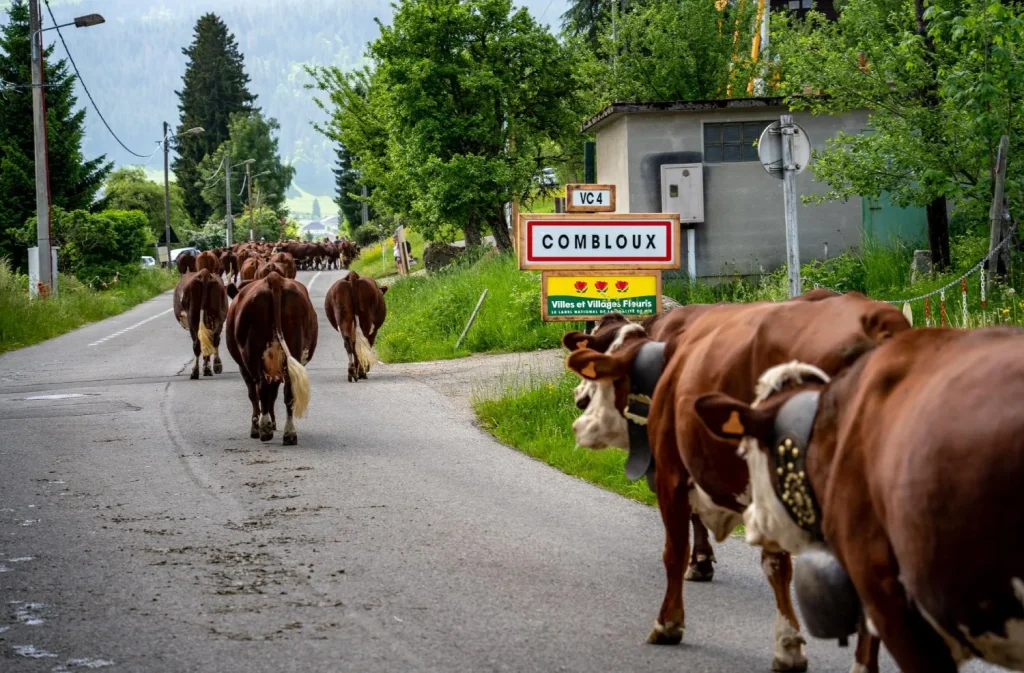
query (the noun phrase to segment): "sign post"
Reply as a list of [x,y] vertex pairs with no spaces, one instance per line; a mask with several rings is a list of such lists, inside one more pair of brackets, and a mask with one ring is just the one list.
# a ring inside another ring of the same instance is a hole
[[796,186],[796,176],[804,170],[810,161],[811,151],[809,138],[804,130],[793,122],[792,116],[787,114],[780,117],[780,121],[770,125],[763,131],[758,143],[759,158],[766,171],[774,177],[781,178],[783,182],[784,210],[789,288],[790,298],[802,295],[800,272],[800,260],[797,215],[798,204]]

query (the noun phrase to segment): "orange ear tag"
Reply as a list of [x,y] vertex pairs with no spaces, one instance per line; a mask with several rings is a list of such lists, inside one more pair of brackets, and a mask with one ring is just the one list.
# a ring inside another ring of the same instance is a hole
[[596,378],[596,370],[593,361],[592,361],[579,371],[584,376],[591,379]]
[[587,348],[589,344],[589,340],[582,340],[576,345],[576,350],[581,350]]
[[745,429],[739,418],[739,414],[737,410],[733,410],[729,418],[722,427],[723,434],[742,435]]

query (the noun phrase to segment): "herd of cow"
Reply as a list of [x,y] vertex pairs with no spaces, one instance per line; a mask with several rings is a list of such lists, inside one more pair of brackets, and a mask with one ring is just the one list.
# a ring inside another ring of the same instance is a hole
[[806,671],[805,640],[789,592],[793,583],[809,634],[841,641],[858,634],[853,673],[876,673],[881,640],[905,673],[947,673],[974,657],[1015,670],[1024,670],[1024,418],[1024,330],[1008,327],[961,330],[941,328],[913,329],[897,308],[859,295],[817,290],[786,302],[684,306],[634,325],[619,314],[607,314],[589,333],[573,332],[564,335],[568,368],[581,379],[574,396],[583,412],[573,426],[578,444],[590,448],[627,448],[626,474],[633,480],[645,475],[656,493],[666,535],[663,558],[667,581],[665,596],[648,642],[679,644],[684,628],[683,580],[710,581],[715,570],[709,530],[720,543],[742,522],[748,542],[762,548],[762,566],[777,601],[773,671]]
[[[287,418],[282,441],[286,446],[298,443],[294,419],[304,417],[310,398],[310,383],[305,367],[314,355],[318,337],[318,319],[305,285],[295,280],[298,269],[337,268],[339,260],[345,269],[359,253],[359,248],[351,243],[281,241],[276,243],[250,242],[193,255],[185,252],[176,260],[181,276],[173,295],[174,316],[191,335],[194,359],[190,378],[199,379],[200,355],[203,359],[203,376],[222,373],[219,349],[222,334],[246,384],[252,409],[250,437],[269,442],[277,429],[275,407],[279,389],[283,383]],[[386,315],[384,295],[388,288],[350,271],[330,287],[323,307],[332,327],[341,333],[349,359],[348,380],[354,382],[365,378],[376,358],[373,345]]]

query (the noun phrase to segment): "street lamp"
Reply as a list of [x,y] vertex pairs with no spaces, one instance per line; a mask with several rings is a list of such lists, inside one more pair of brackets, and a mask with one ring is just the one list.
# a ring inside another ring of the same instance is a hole
[[36,265],[36,286],[30,286],[30,292],[34,297],[43,287],[55,294],[57,290],[57,274],[52,261],[51,230],[51,200],[49,180],[46,120],[45,108],[44,69],[41,32],[69,25],[80,27],[94,26],[105,21],[101,15],[93,14],[80,17],[69,24],[57,25],[43,29],[39,0],[29,0],[33,121],[34,133],[34,157],[36,192],[37,226]]
[[174,136],[169,136],[169,126],[167,122],[163,122],[163,138],[162,142],[164,155],[164,185],[165,235],[167,250],[167,268],[170,269],[172,265],[171,254],[171,238],[170,215],[169,192],[169,141],[178,138],[197,135],[204,132],[203,127],[193,127]]

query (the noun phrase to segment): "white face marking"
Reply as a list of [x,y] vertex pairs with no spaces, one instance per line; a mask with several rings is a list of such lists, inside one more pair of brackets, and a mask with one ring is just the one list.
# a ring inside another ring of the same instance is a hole
[[724,508],[714,503],[709,494],[698,486],[693,485],[688,494],[688,499],[691,507],[715,538],[717,542],[722,542],[727,539],[730,533],[742,522],[743,518],[741,514],[730,509]]
[[594,381],[590,402],[586,410],[573,424],[577,444],[586,448],[599,449],[613,447],[628,449],[629,445],[627,420],[615,406],[615,394],[614,385],[611,380]]

